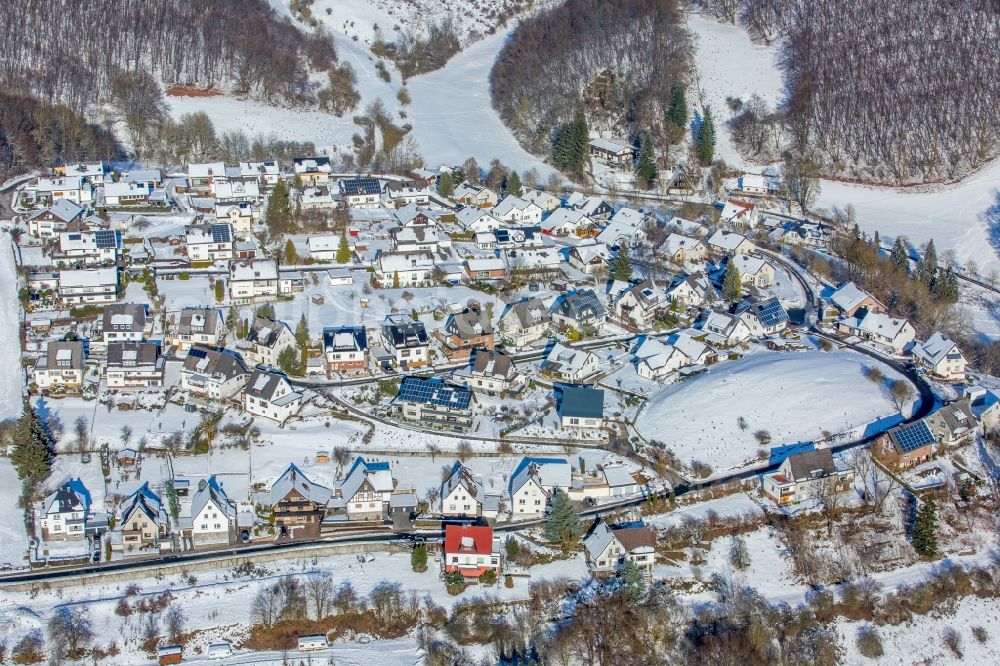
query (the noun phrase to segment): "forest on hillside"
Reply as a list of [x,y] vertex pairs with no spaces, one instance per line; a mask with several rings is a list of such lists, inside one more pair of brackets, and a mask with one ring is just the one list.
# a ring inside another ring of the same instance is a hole
[[93,0],[82,6],[71,0],[34,1],[0,3],[0,24],[18,27],[7,31],[0,43],[0,85],[25,91],[45,102],[62,103],[79,112],[102,99],[114,77],[124,72],[147,71],[162,82],[213,88],[254,95],[271,102],[294,103],[312,99],[309,70],[324,71],[336,64],[337,56],[331,37],[323,33],[303,34],[286,19],[278,18],[265,0],[214,0],[205,4],[180,0]]
[[731,126],[735,140],[747,157],[763,162],[778,159],[784,151],[812,157],[820,174],[895,184],[959,179],[1000,152],[1000,80],[1000,11],[995,0],[883,0],[861,3],[850,0],[700,0],[701,7],[722,20],[740,23],[756,40],[779,43],[788,96],[781,108],[770,108],[759,99],[733,100],[731,107],[737,112]]
[[553,134],[561,124],[572,122],[577,110],[583,106],[590,129],[631,139],[644,132],[661,145],[667,144],[665,116],[673,87],[687,80],[692,60],[692,41],[675,0],[569,0],[557,7],[523,20],[501,51],[491,73],[492,101],[500,116],[525,148],[536,154],[548,153]]

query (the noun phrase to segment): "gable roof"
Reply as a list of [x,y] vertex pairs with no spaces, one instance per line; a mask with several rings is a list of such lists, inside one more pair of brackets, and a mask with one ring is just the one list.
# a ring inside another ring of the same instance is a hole
[[961,355],[961,351],[957,348],[957,344],[939,332],[935,332],[923,343],[915,346],[912,350],[913,355],[927,364],[931,366],[936,366],[953,353]]
[[227,379],[231,379],[237,376],[248,374],[248,370],[240,356],[226,350],[221,351],[196,346],[190,349],[183,365],[183,370],[186,372]]
[[558,298],[553,305],[553,312],[557,312],[566,318],[576,321],[592,318],[606,318],[607,310],[592,288],[573,291]]
[[244,391],[248,396],[271,402],[278,388],[284,384],[291,392],[291,386],[286,378],[278,374],[267,372],[260,370],[254,370],[250,376]]
[[449,475],[442,484],[440,498],[443,500],[449,496],[457,487],[463,486],[471,497],[481,504],[485,498],[485,488],[480,478],[473,474],[471,470],[463,465],[461,462],[456,460],[453,465]]
[[323,345],[325,351],[363,351],[368,349],[367,335],[364,327],[359,325],[353,326],[329,327],[323,329]]
[[472,364],[472,373],[478,375],[502,377],[507,378],[513,375],[515,371],[515,367],[513,359],[510,355],[497,351],[478,349],[475,352]]
[[849,312],[855,308],[868,298],[873,298],[868,292],[858,287],[852,282],[847,282],[834,292],[830,297],[831,302],[839,309],[844,312]]
[[548,307],[546,307],[541,299],[535,298],[527,298],[511,305],[508,311],[503,314],[502,319],[508,317],[514,317],[518,322],[522,328],[529,328],[538,325],[545,324],[551,321],[551,313]]
[[791,476],[793,481],[807,480],[814,477],[816,472],[823,477],[831,474],[836,471],[831,449],[814,449],[792,455],[787,458]]
[[394,487],[394,483],[388,462],[368,462],[362,456],[358,456],[347,474],[338,484],[336,492],[338,497],[345,501],[350,501],[367,481],[375,493],[391,493]]
[[895,446],[904,453],[911,452],[924,446],[932,444],[935,440],[927,424],[923,419],[914,423],[890,429],[888,435]]
[[247,336],[247,341],[259,345],[269,348],[273,348],[278,342],[284,331],[291,332],[285,323],[261,316],[256,316]]
[[572,468],[564,458],[544,457],[535,457],[525,456],[510,477],[511,481],[509,487],[511,496],[515,493],[528,481],[529,477],[535,478],[540,487],[546,490],[556,488],[564,490],[570,487],[572,479]]
[[493,551],[493,528],[486,526],[467,526],[448,524],[445,529],[444,551],[449,554],[454,553],[464,553],[489,556]]
[[270,498],[272,506],[289,495],[293,490],[314,504],[325,505],[333,494],[329,488],[313,482],[294,464],[290,464],[272,485],[270,491]]
[[708,244],[722,249],[726,251],[734,251],[744,242],[748,242],[752,245],[754,244],[741,234],[735,232],[719,229],[707,241]]
[[577,418],[592,418],[601,419],[604,415],[604,390],[581,386],[566,386],[561,388],[561,399],[559,407],[560,415],[564,417]]
[[464,386],[445,383],[440,377],[433,377],[427,378],[410,376],[404,378],[400,386],[397,398],[402,401],[424,404],[460,410],[468,409],[473,397],[472,390]]
[[549,351],[542,363],[542,369],[557,374],[570,375],[578,373],[584,369],[590,359],[597,359],[596,354],[587,350],[568,347],[558,341]]

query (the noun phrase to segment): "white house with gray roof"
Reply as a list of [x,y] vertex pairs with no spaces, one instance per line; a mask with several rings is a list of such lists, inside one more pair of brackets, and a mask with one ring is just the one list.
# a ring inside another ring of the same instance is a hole
[[295,390],[283,375],[260,370],[256,370],[250,375],[242,394],[242,402],[244,410],[249,414],[281,423],[298,413],[303,403],[303,394]]
[[542,362],[541,371],[547,375],[571,383],[580,383],[597,372],[600,364],[597,355],[587,350],[571,348],[557,341],[551,348]]
[[201,480],[198,485],[198,489],[192,496],[190,502],[184,507],[178,520],[182,538],[189,539],[193,548],[237,543],[237,509],[235,503],[230,500],[221,483],[213,474],[206,480]]
[[518,348],[525,347],[545,337],[549,330],[552,318],[548,307],[539,298],[529,298],[510,305],[501,316],[499,322],[499,328],[504,344]]

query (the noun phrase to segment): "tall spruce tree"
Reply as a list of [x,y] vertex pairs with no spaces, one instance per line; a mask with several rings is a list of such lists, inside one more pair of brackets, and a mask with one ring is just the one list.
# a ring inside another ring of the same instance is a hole
[[742,283],[740,273],[734,262],[732,256],[727,260],[727,265],[723,277],[723,281],[722,290],[724,299],[729,302],[737,302],[742,296]]
[[688,118],[688,112],[686,102],[686,90],[684,84],[676,84],[671,90],[671,102],[666,114],[666,120],[670,123],[683,130],[685,128]]
[[522,196],[523,192],[522,184],[519,176],[516,170],[512,170],[506,181],[506,193],[513,196],[518,197]]
[[584,111],[582,106],[578,106],[574,116],[571,149],[572,162],[571,167],[575,173],[582,173],[587,160],[589,149],[589,130]]
[[917,266],[917,278],[929,286],[932,286],[937,274],[938,268],[938,264],[936,251],[933,240],[929,240],[925,248],[923,255]]
[[710,108],[706,107],[704,111],[704,116],[700,125],[698,137],[696,143],[696,153],[700,163],[703,166],[708,166],[713,162],[716,137],[714,123]]
[[610,267],[610,275],[612,279],[627,282],[631,280],[633,272],[633,268],[629,252],[629,247],[627,242],[623,240],[620,244]]
[[54,444],[50,435],[43,425],[39,416],[30,403],[25,401],[22,415],[18,420],[14,430],[11,460],[19,479],[33,485],[43,480],[49,473],[51,467]]
[[296,341],[300,348],[303,348],[307,346],[309,341],[309,330],[307,321],[303,312],[296,327],[294,334]]
[[291,216],[289,192],[284,180],[279,179],[269,196],[265,210],[265,222],[273,235],[280,235],[288,232]]
[[447,171],[438,178],[437,185],[437,192],[443,197],[450,198],[454,191],[454,179],[450,171]]
[[545,523],[543,532],[546,539],[551,542],[558,542],[568,547],[575,543],[582,531],[581,521],[567,494],[558,490],[552,500],[552,510]]
[[654,153],[652,143],[648,134],[644,133],[640,141],[640,146],[636,176],[638,183],[643,187],[648,189],[655,183],[657,172]]
[[891,253],[891,259],[893,267],[900,271],[908,274],[909,270],[909,255],[902,236],[896,236]]
[[917,553],[925,557],[934,557],[938,552],[936,506],[934,499],[928,499],[922,503],[918,511],[911,539],[912,544]]
[[337,263],[344,264],[350,262],[352,254],[348,242],[346,233],[340,236],[340,238],[337,252],[335,256]]
[[297,251],[292,240],[289,238],[286,242],[284,250],[284,263],[290,265],[298,264],[299,258]]

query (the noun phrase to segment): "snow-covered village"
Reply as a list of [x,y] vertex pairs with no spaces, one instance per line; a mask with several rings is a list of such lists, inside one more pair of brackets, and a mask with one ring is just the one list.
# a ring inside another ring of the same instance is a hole
[[[858,27],[851,44],[931,21],[984,47],[984,73],[998,62],[996,9],[971,1],[951,17],[880,1],[874,19],[845,1],[675,0],[294,0],[101,2],[83,19],[63,0],[30,0],[0,9],[6,24],[35,29],[60,5],[63,17],[35,33],[43,48],[18,35],[0,57],[0,283],[0,496],[11,511],[0,523],[0,664],[385,664],[392,665],[979,664],[1000,662],[1000,180],[996,116],[982,119],[954,92],[967,134],[956,138],[919,117],[921,150],[904,142],[871,99],[829,106],[833,56],[855,47],[830,44],[828,20]],[[857,85],[864,90],[889,65],[879,60]],[[647,42],[656,67],[631,57]],[[853,134],[855,121],[876,127],[877,136]],[[88,36],[63,46],[70,25]]]

